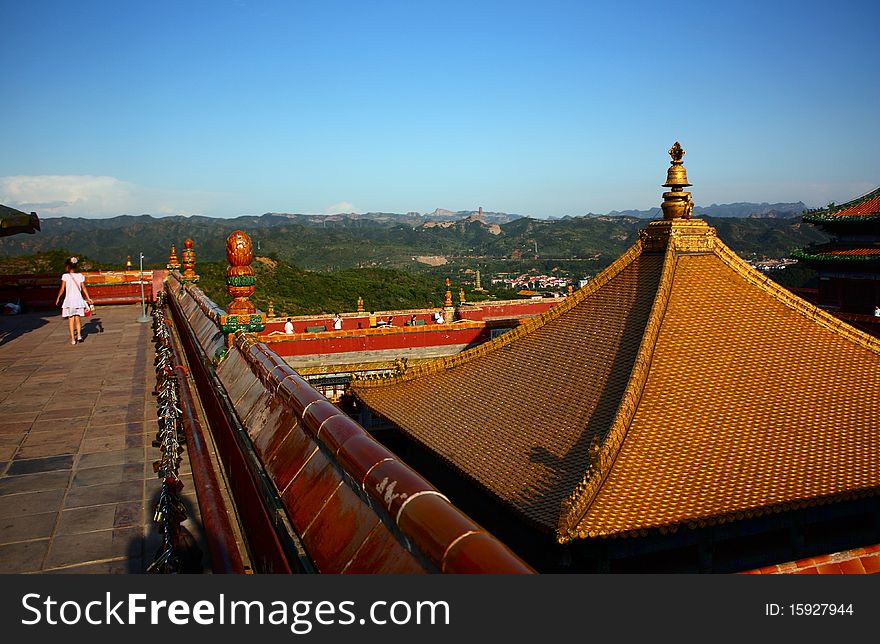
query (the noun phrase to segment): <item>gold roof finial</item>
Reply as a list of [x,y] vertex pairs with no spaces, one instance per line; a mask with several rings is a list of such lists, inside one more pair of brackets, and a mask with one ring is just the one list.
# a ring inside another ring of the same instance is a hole
[[668,152],[672,158],[671,164],[668,170],[666,183],[662,185],[672,189],[668,192],[663,193],[664,200],[661,206],[666,220],[679,219],[690,219],[693,208],[691,193],[683,191],[684,187],[693,185],[688,182],[687,173],[682,161],[685,152],[677,140]]

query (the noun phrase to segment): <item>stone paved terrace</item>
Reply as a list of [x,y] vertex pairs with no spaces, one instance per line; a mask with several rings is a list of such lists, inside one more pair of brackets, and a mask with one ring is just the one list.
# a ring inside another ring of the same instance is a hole
[[[150,324],[138,324],[139,305],[99,307],[83,327],[85,343],[71,346],[65,322],[58,313],[30,314],[0,318],[0,573],[24,572],[141,573],[153,559],[161,539],[152,523],[152,510],[161,484],[151,468],[160,451],[150,445],[157,430],[155,397],[150,393],[155,384]],[[185,485],[183,495],[191,517],[185,525],[203,544],[192,478],[185,452],[180,471]]]

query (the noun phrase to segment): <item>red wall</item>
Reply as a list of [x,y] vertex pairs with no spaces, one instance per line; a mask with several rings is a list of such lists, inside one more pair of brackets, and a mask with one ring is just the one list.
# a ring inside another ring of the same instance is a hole
[[506,318],[517,319],[523,317],[538,315],[558,304],[562,300],[545,298],[538,300],[526,300],[486,305],[482,303],[478,306],[459,308],[459,315],[461,319],[481,321],[490,318]]
[[[544,298],[533,300],[518,300],[495,302],[483,302],[456,308],[455,319],[478,321],[486,319],[504,318],[517,319],[541,314],[562,300]],[[376,319],[385,321],[392,315],[394,327],[404,327],[404,323],[409,321],[412,315],[425,322],[425,326],[434,326],[433,314],[437,309],[418,309],[377,313]],[[332,330],[334,315],[317,315],[313,316],[291,316],[295,334],[305,333],[306,327],[325,326],[328,330]],[[342,313],[342,330],[370,329],[368,313]],[[266,325],[265,333],[282,332],[287,319],[275,318]],[[447,319],[447,323],[454,320]]]
[[[13,302],[20,301],[25,309],[40,309],[55,308],[55,302],[61,283],[61,274],[21,274],[0,276],[0,302]],[[84,272],[87,288],[91,297],[96,304],[116,304],[141,302],[140,272],[131,271],[107,272]],[[161,283],[164,276],[164,271],[144,271],[144,295],[147,301],[152,301],[155,292],[161,289]]]
[[305,334],[298,334],[294,339],[289,336],[276,336],[277,340],[271,336],[260,335],[261,340],[268,343],[274,352],[282,356],[308,355],[426,347],[478,343],[488,339],[489,331],[482,325],[478,327],[469,325],[462,328],[455,328],[455,325],[435,325],[431,327],[393,327],[385,329],[358,330]]

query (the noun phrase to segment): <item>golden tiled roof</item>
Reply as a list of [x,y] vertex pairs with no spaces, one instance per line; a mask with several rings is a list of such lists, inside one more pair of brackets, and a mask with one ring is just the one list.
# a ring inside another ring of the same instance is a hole
[[876,491],[880,485],[880,341],[858,331],[789,293],[740,260],[699,220],[654,221],[625,256],[568,301],[508,334],[467,352],[410,369],[395,379],[353,385],[354,392],[364,403],[535,524],[557,529],[559,539],[619,535],[727,520]]
[[682,149],[672,148],[671,191],[664,194],[664,220],[649,223],[634,246],[594,280],[559,305],[490,342],[460,354],[419,365],[387,380],[354,382],[352,390],[363,403],[538,527],[556,531],[557,540],[643,534],[722,522],[880,492],[880,341],[802,300],[752,268],[724,245],[704,221],[690,219],[692,202],[681,161]]
[[560,504],[582,477],[589,447],[607,431],[624,389],[652,303],[662,264],[662,255],[630,252],[582,291],[559,306],[491,342],[461,354],[409,369],[394,385],[387,381],[355,383],[354,388],[361,400],[472,479],[520,511],[531,521],[552,529],[558,520]]
[[867,491],[880,485],[880,421],[876,415],[880,384],[880,355],[868,342],[854,342],[822,324],[830,321],[811,316],[742,278],[742,271],[723,253],[673,257],[675,274],[639,403],[626,430],[626,436],[603,483],[588,505],[561,525],[568,536],[601,536],[683,524],[695,525],[783,508],[832,496]]

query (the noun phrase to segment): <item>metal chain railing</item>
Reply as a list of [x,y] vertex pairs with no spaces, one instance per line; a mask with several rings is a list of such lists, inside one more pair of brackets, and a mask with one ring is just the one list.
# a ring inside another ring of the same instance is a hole
[[180,493],[184,486],[178,474],[185,443],[177,369],[181,365],[175,365],[170,328],[166,321],[164,312],[165,292],[159,294],[152,310],[153,339],[156,346],[155,364],[157,377],[158,431],[152,445],[160,449],[161,457],[153,463],[153,468],[162,482],[153,517],[163,540],[153,561],[147,568],[148,573],[172,574],[184,572],[197,572],[198,568],[193,569],[193,562],[201,561],[201,553],[187,530],[181,525],[187,518],[187,510]]

